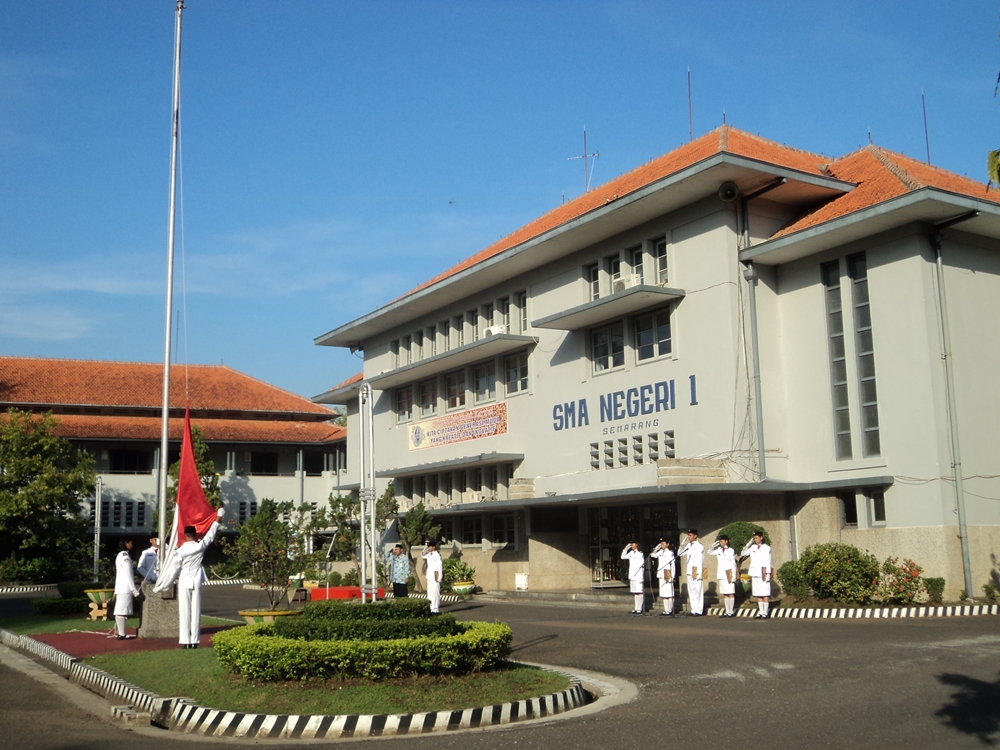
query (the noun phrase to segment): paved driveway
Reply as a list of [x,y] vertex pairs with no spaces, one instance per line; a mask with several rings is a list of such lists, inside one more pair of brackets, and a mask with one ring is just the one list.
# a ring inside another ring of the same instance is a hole
[[[515,656],[523,660],[596,671],[637,682],[640,695],[633,703],[578,719],[471,734],[379,740],[422,748],[493,748],[498,746],[545,750],[569,748],[645,748],[649,746],[806,748],[835,747],[1000,747],[1000,617],[980,617],[867,621],[863,620],[823,621],[635,617],[601,608],[475,602],[446,608],[461,619],[504,620],[513,627]],[[95,722],[60,695],[0,665],[0,734],[5,748],[74,748],[141,747],[146,750],[178,746],[215,747],[215,742],[173,738],[163,732],[136,733]],[[231,617],[252,593],[223,587],[205,590],[205,614]]]

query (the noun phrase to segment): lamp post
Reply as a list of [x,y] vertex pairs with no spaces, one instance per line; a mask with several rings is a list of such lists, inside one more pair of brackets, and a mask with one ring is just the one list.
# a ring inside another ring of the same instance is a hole
[[93,556],[93,581],[96,583],[99,579],[99,562],[101,531],[102,517],[102,478],[98,476],[96,480],[95,497],[94,545]]

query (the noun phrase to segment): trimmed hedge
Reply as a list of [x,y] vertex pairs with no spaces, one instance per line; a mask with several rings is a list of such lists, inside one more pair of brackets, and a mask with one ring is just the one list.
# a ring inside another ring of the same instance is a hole
[[396,620],[432,617],[429,600],[423,599],[408,599],[403,599],[379,602],[363,603],[357,600],[330,600],[314,602],[305,606],[302,617],[308,620],[341,621],[354,620]]
[[507,657],[512,639],[512,630],[504,623],[469,622],[460,624],[461,634],[438,638],[423,637],[378,641],[306,641],[277,637],[273,623],[240,627],[215,634],[213,641],[218,661],[231,671],[251,680],[274,681],[338,678],[356,678],[379,679],[419,674],[455,674],[481,671],[495,667]]
[[63,599],[75,599],[87,597],[85,590],[90,589],[100,588],[102,584],[90,582],[68,581],[57,582],[57,588]]
[[316,618],[293,617],[276,619],[274,626],[275,635],[286,638],[310,640],[356,640],[367,641],[386,640],[427,636],[437,637],[457,635],[461,631],[453,615],[447,614],[432,618],[410,618],[395,620],[364,619],[358,620],[331,620]]
[[89,611],[89,598],[83,597],[81,598],[51,599],[36,599],[32,600],[32,608],[35,614],[40,615],[68,615],[87,614]]

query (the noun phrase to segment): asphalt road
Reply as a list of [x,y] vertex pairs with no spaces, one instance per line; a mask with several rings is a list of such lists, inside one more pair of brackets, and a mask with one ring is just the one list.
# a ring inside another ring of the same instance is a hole
[[[543,750],[574,748],[631,748],[664,745],[788,748],[1000,747],[1000,617],[981,617],[897,620],[837,620],[823,621],[637,617],[601,608],[475,602],[445,607],[461,619],[504,620],[514,629],[514,656],[523,660],[603,673],[637,683],[640,692],[634,702],[587,716],[550,723],[450,735],[378,740],[421,748],[474,748],[513,747]],[[0,748],[76,749],[210,747],[220,743],[151,730],[131,731],[91,716],[88,711],[107,713],[107,704],[87,694],[77,699],[0,663]],[[205,589],[205,614],[233,617],[237,608],[253,606],[255,593],[231,587]],[[254,744],[291,745],[272,741]]]

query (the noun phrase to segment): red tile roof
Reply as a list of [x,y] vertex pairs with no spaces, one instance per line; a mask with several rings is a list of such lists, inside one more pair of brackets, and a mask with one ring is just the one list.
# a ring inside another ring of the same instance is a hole
[[[47,404],[161,408],[163,364],[38,358],[0,357],[0,404]],[[246,375],[224,365],[174,365],[171,369],[170,407],[182,407],[187,403],[191,409],[236,412],[277,412],[300,415],[306,420],[320,420],[332,417],[329,410],[306,399]],[[185,399],[185,373],[188,385]]]
[[[304,422],[273,420],[192,419],[192,423],[200,428],[206,441],[211,442],[278,443],[330,443],[346,439],[346,428],[327,422]],[[54,417],[59,424],[55,432],[63,438],[81,440],[113,440],[160,441],[162,423],[159,418],[151,417],[89,416],[66,415],[59,414]],[[169,438],[177,442],[182,438],[183,420],[171,418],[169,426]]]

